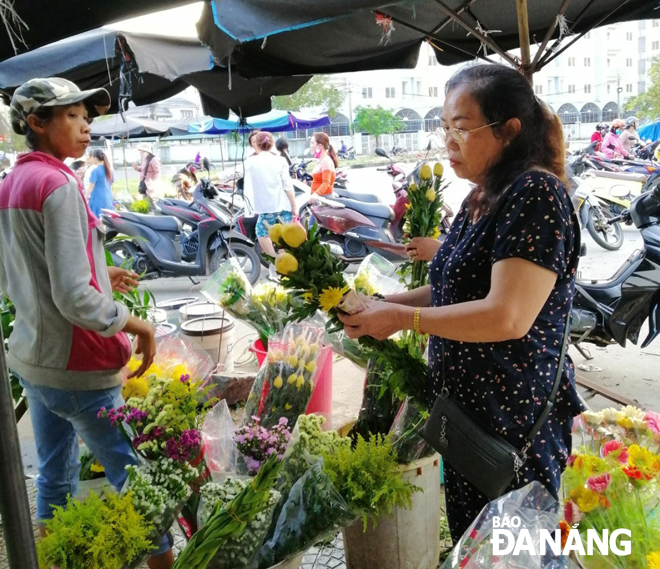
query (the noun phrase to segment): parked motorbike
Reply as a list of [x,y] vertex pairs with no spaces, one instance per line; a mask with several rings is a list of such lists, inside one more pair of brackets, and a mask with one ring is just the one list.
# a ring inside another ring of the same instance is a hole
[[338,157],[341,159],[354,160],[355,158],[355,152],[354,147],[350,146],[345,152],[338,151]]
[[[196,222],[196,227],[190,231],[183,231],[181,222],[177,217],[162,215],[158,216],[103,210],[101,218],[105,225],[109,241],[118,235],[133,238],[111,241],[106,248],[110,253],[116,267],[128,264],[145,278],[172,277],[187,276],[196,282],[193,277],[211,274],[229,257],[235,257],[245,272],[250,282],[254,284],[260,276],[260,264],[253,242],[232,228],[232,218],[210,198],[214,190],[209,180],[202,180],[193,191],[193,203],[188,213],[191,228]],[[186,208],[180,203],[173,206],[180,209],[179,213],[183,214]]]
[[573,303],[571,325],[571,340],[587,359],[591,359],[591,355],[580,343],[587,342],[600,346],[618,344],[624,347],[629,339],[636,346],[642,325],[648,320],[649,331],[641,346],[645,349],[660,333],[660,187],[634,199],[629,209],[609,221],[631,223],[640,230],[645,249],[635,251],[611,279],[604,281],[577,281]]

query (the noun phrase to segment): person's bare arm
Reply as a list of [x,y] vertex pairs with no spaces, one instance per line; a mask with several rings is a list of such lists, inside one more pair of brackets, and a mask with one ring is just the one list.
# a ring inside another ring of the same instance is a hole
[[431,296],[430,286],[426,286],[417,288],[406,292],[389,295],[385,296],[385,302],[395,304],[400,304],[406,306],[418,307],[419,306],[426,307],[430,306]]
[[[527,334],[548,298],[558,276],[550,270],[520,258],[508,258],[493,264],[490,293],[484,299],[440,307],[423,308],[420,317],[420,329],[424,332],[451,340],[469,342],[496,342],[521,338]],[[348,336],[352,338],[369,335],[379,339],[385,339],[397,331],[413,329],[414,307],[410,305],[371,302],[367,310],[352,316],[340,316]]]

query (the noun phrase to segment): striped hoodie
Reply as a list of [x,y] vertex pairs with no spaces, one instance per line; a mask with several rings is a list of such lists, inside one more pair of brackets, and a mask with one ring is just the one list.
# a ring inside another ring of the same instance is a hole
[[0,185],[0,291],[13,301],[16,309],[14,329],[9,342],[8,364],[11,369],[32,384],[58,389],[79,390],[105,389],[121,384],[121,370],[130,356],[130,342],[122,330],[128,320],[129,311],[123,304],[113,301],[110,281],[106,267],[101,223],[88,209],[79,183],[71,170],[51,155],[36,151],[19,157],[13,170]]

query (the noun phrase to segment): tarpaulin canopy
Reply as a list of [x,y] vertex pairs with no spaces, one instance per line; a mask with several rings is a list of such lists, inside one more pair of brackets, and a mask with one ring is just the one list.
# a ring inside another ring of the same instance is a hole
[[303,113],[278,110],[273,110],[268,113],[247,118],[243,120],[237,117],[229,120],[215,119],[189,124],[188,133],[211,134],[227,134],[233,132],[245,132],[255,129],[271,132],[279,132],[317,128],[330,124],[330,118],[326,115],[313,116]]
[[[212,0],[206,3],[198,25],[199,38],[210,46],[218,62],[238,70],[243,77],[349,72],[377,69],[415,68],[421,43],[427,41],[433,46],[439,63],[450,65],[496,53],[514,66],[520,62],[507,51],[521,46],[518,4],[527,5],[528,18],[523,18],[522,30],[533,42],[541,45],[534,62],[528,61],[528,69],[538,69],[550,61],[573,40],[594,27],[616,22],[659,17],[658,0],[503,0],[338,0],[321,2],[317,0]],[[576,33],[561,45],[550,40]]]
[[654,122],[644,126],[638,129],[638,133],[640,137],[646,139],[654,141],[660,139],[660,120]]
[[9,59],[0,63],[0,85],[6,102],[15,88],[31,78],[58,76],[72,80],[83,89],[103,87],[109,90],[112,100],[111,112],[116,112],[131,100],[138,106],[151,104],[172,97],[191,85],[199,89],[205,114],[222,118],[228,117],[230,110],[242,115],[266,112],[271,109],[271,95],[284,95],[293,93],[308,81],[310,77],[274,78],[261,78],[249,81],[234,72],[230,75],[228,69],[214,67],[211,51],[197,39],[177,38],[111,30],[103,28],[84,33]]
[[177,133],[188,129],[189,123],[181,121],[161,121],[125,116],[123,118],[119,115],[113,115],[107,118],[97,119],[91,124],[91,136],[95,139],[102,137],[109,138],[137,138],[151,136],[156,136]]

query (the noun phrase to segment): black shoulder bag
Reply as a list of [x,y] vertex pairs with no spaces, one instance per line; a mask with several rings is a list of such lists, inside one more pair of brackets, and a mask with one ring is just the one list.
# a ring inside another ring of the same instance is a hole
[[[514,478],[519,476],[519,471],[527,458],[526,454],[552,410],[562,377],[570,326],[570,312],[567,316],[557,372],[552,388],[542,412],[526,437],[522,448],[518,449],[496,433],[468,411],[462,404],[451,398],[445,384],[444,369],[444,342],[442,346],[443,383],[441,393],[436,400],[428,420],[420,431],[421,436],[458,472],[482,493],[491,500],[497,499],[504,494]],[[460,241],[465,228],[465,223],[457,240]]]

